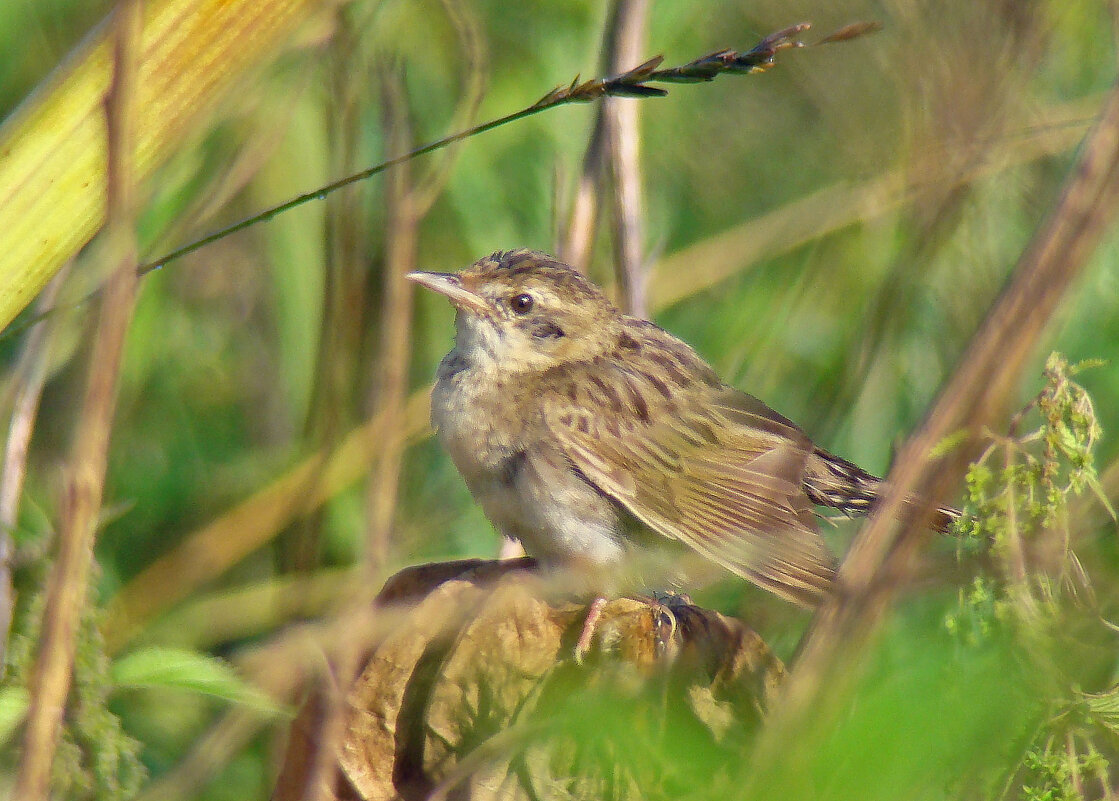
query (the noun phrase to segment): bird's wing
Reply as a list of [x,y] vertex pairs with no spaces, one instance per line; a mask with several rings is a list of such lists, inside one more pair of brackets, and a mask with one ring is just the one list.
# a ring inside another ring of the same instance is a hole
[[592,484],[658,533],[681,541],[708,558],[780,596],[804,605],[814,605],[829,589],[834,578],[834,560],[819,534],[811,505],[802,487],[805,464],[813,445],[796,426],[750,396],[724,386],[667,387],[649,374],[599,364],[593,369],[571,371],[548,387],[542,405],[546,425],[574,467]]

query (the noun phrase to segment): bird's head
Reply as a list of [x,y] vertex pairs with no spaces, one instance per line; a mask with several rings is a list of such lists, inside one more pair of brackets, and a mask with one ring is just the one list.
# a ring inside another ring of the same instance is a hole
[[600,290],[579,272],[543,253],[523,249],[492,254],[459,273],[413,272],[407,278],[447,297],[456,308],[456,345],[469,358],[494,362],[510,372],[543,371],[566,361],[590,359],[608,349],[621,331],[621,315]]

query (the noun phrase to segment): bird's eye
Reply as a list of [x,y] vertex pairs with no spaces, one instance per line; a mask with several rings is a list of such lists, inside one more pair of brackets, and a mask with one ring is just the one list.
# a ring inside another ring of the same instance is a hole
[[530,294],[522,293],[513,297],[510,302],[510,306],[515,313],[521,315],[527,314],[533,307],[534,303],[534,299]]

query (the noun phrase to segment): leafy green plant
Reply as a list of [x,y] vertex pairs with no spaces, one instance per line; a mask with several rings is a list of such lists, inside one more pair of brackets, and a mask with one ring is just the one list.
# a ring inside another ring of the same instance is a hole
[[1119,684],[1094,694],[1081,691],[1082,665],[1069,665],[1059,652],[1068,646],[1070,620],[1091,620],[1094,637],[1115,639],[1115,629],[1100,618],[1093,618],[1095,601],[1091,583],[1075,551],[1069,511],[1072,501],[1090,491],[1115,516],[1099,481],[1094,452],[1102,431],[1089,393],[1073,379],[1084,370],[1102,364],[1098,360],[1071,364],[1056,352],[1046,361],[1044,389],[1012,421],[1007,435],[989,434],[990,443],[967,473],[968,507],[956,527],[962,538],[960,550],[970,558],[987,556],[989,568],[960,590],[956,609],[946,617],[946,627],[968,647],[977,647],[997,630],[1011,631],[1034,659],[1038,690],[1051,712],[1030,741],[1020,765],[1013,770],[999,798],[1021,797],[1030,801],[1070,801],[1095,797],[1099,787],[1106,797],[1112,780],[1110,766],[1119,750],[1119,732],[1114,715],[1119,708]]
[[[148,774],[141,760],[142,744],[124,730],[121,720],[110,708],[110,701],[129,691],[158,692],[169,698],[183,692],[212,698],[249,709],[267,719],[284,715],[284,709],[239,676],[225,660],[188,649],[157,647],[142,647],[111,660],[101,630],[105,616],[95,604],[87,604],[79,633],[73,683],[60,745],[55,759],[53,784],[57,798],[80,800],[116,801],[135,797]],[[38,593],[28,605],[10,644],[7,683],[0,690],[0,744],[10,744],[27,711],[29,699],[27,685],[41,618],[42,595]]]
[[[86,604],[78,634],[72,685],[67,704],[66,725],[62,727],[61,740],[52,770],[54,791],[60,799],[116,801],[134,797],[147,775],[140,759],[141,744],[123,730],[120,719],[109,709],[109,701],[116,688],[100,627],[103,615],[95,604]],[[28,605],[12,638],[8,655],[8,682],[1,700],[0,742],[7,742],[26,713],[29,699],[26,688],[31,672],[41,619],[43,596],[40,592]]]

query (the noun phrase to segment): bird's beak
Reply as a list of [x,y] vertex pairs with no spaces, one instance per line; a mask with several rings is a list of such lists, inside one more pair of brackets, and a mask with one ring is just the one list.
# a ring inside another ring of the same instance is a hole
[[466,288],[458,275],[445,273],[425,272],[412,272],[406,275],[407,279],[436,292],[445,295],[456,308],[470,311],[484,315],[490,315],[490,305],[480,296]]

